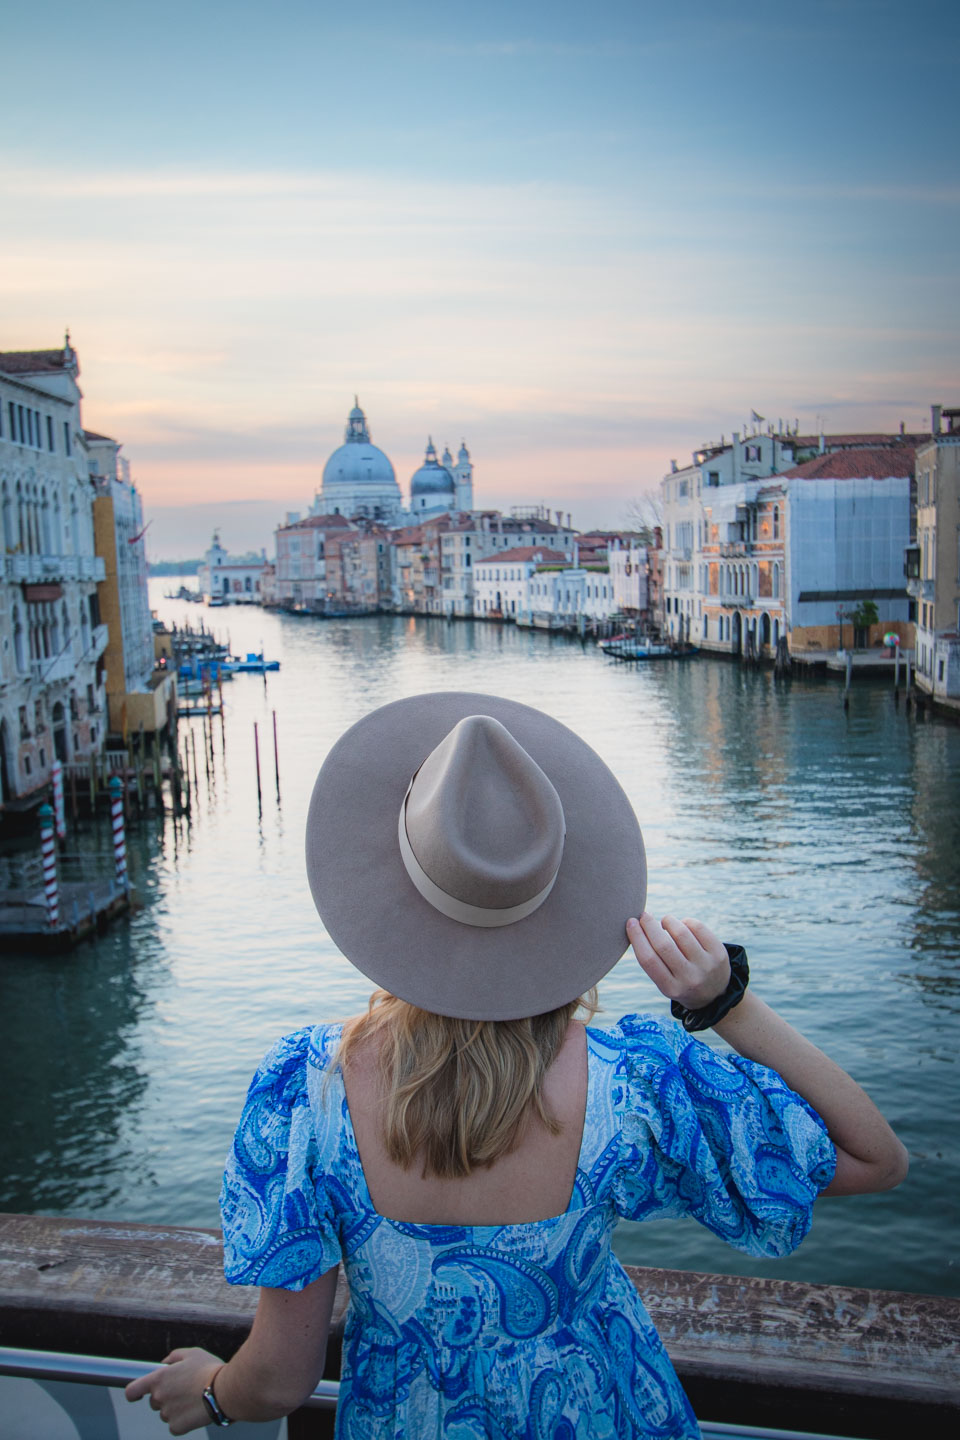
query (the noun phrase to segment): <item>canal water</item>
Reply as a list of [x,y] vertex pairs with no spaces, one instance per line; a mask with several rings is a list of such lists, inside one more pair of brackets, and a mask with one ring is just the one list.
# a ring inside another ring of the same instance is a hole
[[[266,679],[242,674],[225,687],[225,724],[214,726],[214,773],[206,781],[200,720],[196,726],[201,796],[189,823],[160,817],[132,830],[129,857],[140,908],[106,934],[61,958],[4,954],[0,1014],[0,1209],[203,1226],[216,1225],[220,1170],[250,1075],[275,1036],[312,1022],[346,1016],[362,1008],[371,987],[335,950],[317,920],[304,875],[303,830],[313,779],[332,742],[374,705],[435,688],[493,692],[540,706],[580,733],[609,762],[636,806],[650,858],[649,908],[698,917],[748,948],[756,990],[865,1084],[911,1150],[911,1176],[892,1194],[819,1202],[812,1232],[797,1254],[781,1262],[751,1261],[687,1221],[620,1226],[616,1249],[630,1263],[960,1295],[957,1237],[960,965],[958,882],[960,727],[905,715],[887,686],[858,680],[845,713],[838,684],[809,679],[778,686],[771,675],[704,658],[634,667],[609,662],[594,647],[509,627],[400,617],[323,621],[236,608],[217,611],[162,599],[165,582],[154,582],[153,603],[167,620],[210,623],[238,651],[263,649],[283,667]],[[624,958],[601,987],[605,1024],[630,1011],[668,1008],[633,962]],[[252,727],[260,731],[264,807],[258,815]],[[108,850],[103,828],[70,840],[90,852]],[[275,789],[272,733],[276,713],[281,794]]]

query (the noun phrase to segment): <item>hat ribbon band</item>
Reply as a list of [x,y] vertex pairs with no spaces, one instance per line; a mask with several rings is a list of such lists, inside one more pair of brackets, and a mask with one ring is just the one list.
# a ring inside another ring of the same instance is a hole
[[448,894],[433,882],[420,865],[410,843],[406,826],[406,806],[409,788],[399,815],[399,844],[401,856],[409,878],[422,897],[435,909],[452,920],[475,927],[494,928],[512,924],[534,913],[546,900],[553,888],[559,871],[555,872],[548,884],[530,899],[514,906],[503,908],[491,908],[475,906]]

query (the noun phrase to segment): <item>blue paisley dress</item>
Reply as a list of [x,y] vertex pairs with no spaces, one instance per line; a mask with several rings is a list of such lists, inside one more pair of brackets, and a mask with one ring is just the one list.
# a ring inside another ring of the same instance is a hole
[[666,1020],[633,1014],[609,1030],[588,1029],[587,1113],[575,1184],[566,1213],[538,1222],[500,1226],[419,1225],[384,1219],[375,1210],[364,1178],[336,1055],[341,1025],[322,1025],[291,1034],[272,1048],[253,1080],[228,1160],[221,1197],[226,1277],[233,1283],[299,1290],[343,1259],[350,1287],[336,1433],[340,1440],[609,1440],[643,1436],[697,1440],[698,1424],[638,1294],[610,1249],[617,1218],[691,1217],[751,1255],[782,1256],[795,1249],[810,1228],[813,1200],[834,1174],[835,1153],[821,1120],[773,1071],[733,1054],[719,1053]]

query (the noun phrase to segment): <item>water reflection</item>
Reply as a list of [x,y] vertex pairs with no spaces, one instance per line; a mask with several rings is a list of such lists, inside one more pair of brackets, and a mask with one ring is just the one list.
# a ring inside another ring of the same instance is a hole
[[[959,729],[934,722],[921,725],[894,707],[889,690],[858,681],[845,713],[837,686],[816,680],[777,685],[772,676],[705,659],[638,668],[609,663],[592,648],[516,629],[404,617],[328,622],[230,611],[233,649],[264,649],[283,666],[267,680],[241,675],[224,688],[225,725],[193,720],[199,789],[189,820],[166,820],[135,835],[132,862],[144,908],[86,949],[54,961],[8,955],[0,969],[6,1003],[0,1073],[14,1113],[3,1125],[0,1205],[188,1224],[215,1224],[220,1167],[251,1071],[274,1037],[299,1025],[356,1012],[369,987],[337,953],[318,924],[304,876],[301,836],[315,772],[341,731],[371,707],[427,689],[491,691],[542,706],[584,736],[613,767],[640,814],[650,859],[650,908],[699,915],[748,947],[760,992],[869,1086],[916,1156],[909,1182],[893,1195],[824,1203],[810,1238],[789,1262],[750,1262],[691,1225],[622,1227],[617,1248],[635,1262],[924,1290],[957,1289],[957,1275],[943,1263],[949,1207],[960,1177],[945,1131],[960,1098],[960,1073],[953,1056],[957,1002]],[[602,988],[607,1018],[634,1009],[666,1009],[634,964],[625,957]],[[253,723],[260,735],[262,810],[256,804]],[[281,801],[275,795],[272,712],[277,711]],[[208,611],[160,601],[167,613],[210,617]]]

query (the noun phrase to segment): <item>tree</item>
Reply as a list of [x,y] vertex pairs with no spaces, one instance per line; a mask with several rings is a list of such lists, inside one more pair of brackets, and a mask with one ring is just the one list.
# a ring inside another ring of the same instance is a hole
[[867,639],[870,626],[877,624],[879,619],[877,607],[873,600],[861,600],[855,609],[847,613],[846,617],[851,621],[853,628],[853,648],[865,648],[867,644]]
[[655,528],[662,528],[662,502],[659,488],[643,491],[628,503],[624,512],[624,522],[626,527],[639,535],[642,544],[649,546],[653,544]]

